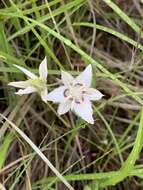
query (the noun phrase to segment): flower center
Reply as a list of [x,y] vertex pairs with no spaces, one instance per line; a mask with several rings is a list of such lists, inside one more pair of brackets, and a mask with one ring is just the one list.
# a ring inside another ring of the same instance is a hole
[[29,79],[30,82],[32,86],[36,88],[40,91],[41,91],[46,88],[46,82],[42,80],[39,78],[35,79]]
[[64,91],[64,96],[68,98],[72,101],[74,101],[78,104],[80,104],[84,101],[84,97],[83,96],[85,92],[84,87],[81,83],[77,83],[73,85],[68,88]]

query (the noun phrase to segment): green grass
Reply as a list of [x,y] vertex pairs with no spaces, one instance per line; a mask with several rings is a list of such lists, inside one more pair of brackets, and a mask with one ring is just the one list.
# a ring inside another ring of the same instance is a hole
[[[52,190],[66,189],[87,190],[109,190],[120,189],[118,190],[142,189],[143,165],[141,155],[143,143],[143,97],[142,87],[143,89],[142,53],[143,49],[141,28],[142,18],[141,12],[142,8],[140,2],[129,2],[117,3],[110,0],[94,1],[73,0],[65,1],[61,0],[39,1],[38,0],[24,1],[9,0],[0,2],[0,74],[1,86],[0,90],[1,94],[0,98],[1,104],[0,151],[0,173],[2,176],[0,184],[7,189]],[[94,125],[90,125],[74,115],[70,113],[60,117],[57,113],[57,106],[51,103],[43,104],[37,94],[21,97],[14,95],[15,89],[8,86],[8,82],[22,80],[26,77],[17,69],[12,64],[17,64],[23,66],[32,71],[38,74],[38,67],[41,61],[46,55],[48,62],[48,90],[51,91],[60,77],[60,70],[65,69],[75,76],[81,72],[88,64],[92,64],[94,73],[93,78],[93,86],[102,91],[105,96],[101,101],[93,103],[95,123]]]

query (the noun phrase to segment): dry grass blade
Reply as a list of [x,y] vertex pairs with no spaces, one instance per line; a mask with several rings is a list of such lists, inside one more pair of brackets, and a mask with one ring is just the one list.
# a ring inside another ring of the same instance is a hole
[[0,115],[1,117],[6,120],[19,135],[28,143],[31,147],[41,158],[51,169],[60,180],[66,185],[69,190],[74,190],[73,188],[64,178],[52,164],[40,150],[22,131],[13,123],[4,116],[1,113]]

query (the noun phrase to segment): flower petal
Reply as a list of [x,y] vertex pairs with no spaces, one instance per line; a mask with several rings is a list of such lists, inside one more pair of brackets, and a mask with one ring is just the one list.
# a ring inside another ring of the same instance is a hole
[[62,71],[61,70],[61,75],[62,81],[64,85],[68,86],[73,82],[74,78],[72,77],[73,76],[68,73],[69,72]]
[[8,85],[13,86],[19,88],[25,88],[29,86],[29,81],[27,80],[25,81],[12,82],[8,83]]
[[81,83],[85,85],[86,87],[90,87],[92,80],[92,66],[90,65],[88,66],[87,66],[85,70],[78,76],[75,78],[75,82],[77,83]]
[[62,115],[69,111],[71,107],[71,101],[68,100],[64,102],[59,104],[58,111],[57,111],[59,115]]
[[99,90],[93,88],[89,88],[87,91],[87,96],[88,94],[89,99],[94,101],[99,100],[104,96]]
[[47,99],[48,91],[46,87],[42,92],[41,90],[41,99],[45,102],[47,102]]
[[91,103],[88,99],[86,99],[83,101],[84,102],[80,104],[74,103],[73,107],[73,111],[80,117],[84,120],[88,122],[89,123],[94,124],[93,116],[91,115],[93,115],[93,111]]
[[29,77],[33,79],[37,78],[37,76],[31,72],[24,68],[18,65],[15,65],[14,63],[15,68],[16,67],[23,72]]
[[64,86],[60,86],[62,87],[59,87],[55,89],[47,95],[47,99],[48,101],[52,101],[56,103],[60,102],[64,102],[66,99],[64,96],[64,91],[68,88]]
[[47,79],[48,72],[47,67],[47,61],[46,56],[43,61],[41,63],[39,67],[39,71],[40,79],[44,80],[45,82]]
[[31,86],[27,87],[28,88],[17,90],[19,91],[14,94],[20,95],[29,94],[37,91],[38,90],[33,87],[29,87]]

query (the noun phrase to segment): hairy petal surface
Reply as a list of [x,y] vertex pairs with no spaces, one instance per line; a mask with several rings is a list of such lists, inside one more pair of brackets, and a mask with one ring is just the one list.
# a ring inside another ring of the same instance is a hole
[[60,103],[65,101],[64,92],[67,88],[68,87],[62,86],[60,87],[59,87],[55,89],[47,95],[47,100],[50,101],[57,103]]
[[83,101],[84,102],[80,104],[74,103],[73,107],[73,111],[80,117],[84,120],[91,124],[94,124],[93,116],[91,115],[93,115],[93,111],[91,103],[88,99],[86,99]]
[[8,83],[8,85],[19,88],[25,88],[29,86],[29,81],[28,80],[26,81],[22,81],[12,82]]
[[45,102],[47,102],[47,99],[48,91],[46,87],[42,92],[41,90],[41,99]]
[[29,94],[37,91],[37,89],[33,87],[29,87],[31,86],[27,87],[28,88],[17,90],[19,91],[14,94],[20,95]]
[[89,88],[87,94],[90,100],[96,101],[101,99],[104,95],[98,90],[93,88]]
[[85,70],[78,76],[75,78],[75,82],[77,83],[81,83],[85,85],[86,87],[90,87],[91,86],[92,78],[92,66],[90,65],[88,66],[87,66]]
[[61,70],[61,75],[62,81],[65,86],[68,86],[73,82],[74,78],[72,77],[73,76],[68,73],[69,72],[62,71]]
[[64,102],[59,104],[58,110],[58,114],[61,115],[62,115],[69,111],[71,107],[71,101],[68,100]]
[[41,63],[39,67],[39,71],[40,79],[44,80],[45,82],[47,79],[48,72],[47,65],[47,61],[46,56],[43,61]]
[[23,72],[29,77],[32,79],[36,79],[37,77],[37,76],[28,70],[18,65],[15,65],[14,63],[15,68],[16,67]]

